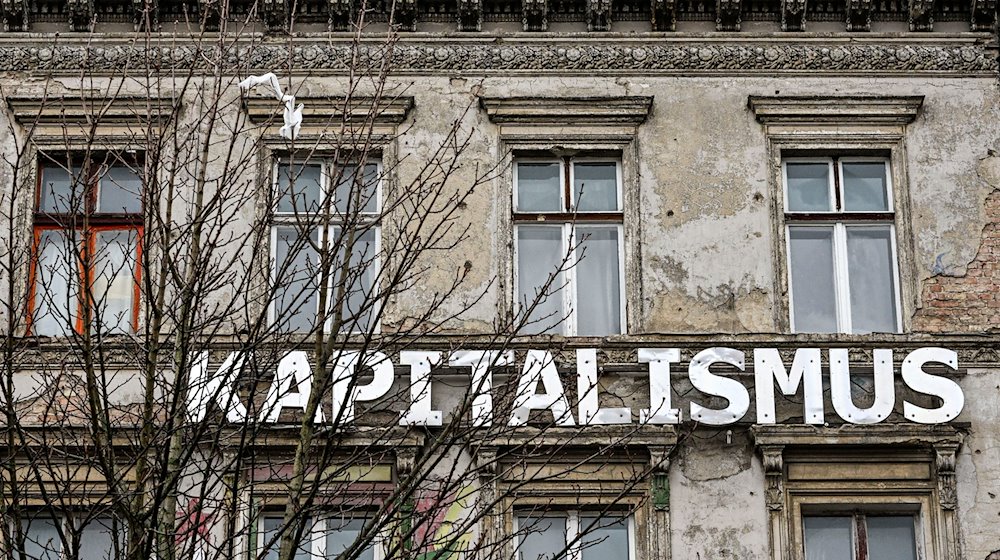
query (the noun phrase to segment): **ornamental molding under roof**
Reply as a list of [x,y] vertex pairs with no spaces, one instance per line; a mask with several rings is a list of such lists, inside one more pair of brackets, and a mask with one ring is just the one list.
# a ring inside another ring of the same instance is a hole
[[[773,23],[776,32],[803,32],[817,25],[839,24],[842,31],[871,31],[874,25],[898,25],[913,32],[933,32],[936,23],[962,23],[968,31],[992,31],[996,22],[997,0],[850,0],[846,2],[809,2],[805,0],[718,0],[711,2],[688,0],[449,0],[432,2],[412,0],[378,0],[365,3],[365,22],[393,26],[403,32],[424,31],[436,26],[462,32],[480,32],[486,26],[518,25],[525,32],[545,32],[559,25],[576,24],[590,33],[614,30],[616,24],[639,25],[650,31],[675,31],[679,23],[704,24],[718,32],[742,31],[746,24]],[[248,23],[273,35],[307,30],[352,31],[360,4],[351,0],[227,0],[69,0],[65,2],[28,2],[24,0],[1,0],[0,5],[4,32],[39,31],[90,32],[116,26],[154,32],[162,29],[215,31]]]
[[482,38],[413,36],[400,39],[388,52],[385,40],[367,39],[354,45],[349,38],[305,37],[282,41],[258,43],[259,37],[236,40],[221,47],[213,42],[196,43],[175,37],[147,43],[119,36],[98,40],[89,36],[34,43],[0,35],[0,71],[79,75],[80,71],[98,75],[122,75],[152,67],[161,72],[208,68],[217,60],[231,61],[243,71],[287,68],[312,75],[343,75],[353,68],[381,67],[386,56],[392,56],[390,67],[394,75],[410,75],[450,73],[475,75],[560,74],[570,75],[615,74],[674,75],[877,75],[995,77],[998,71],[996,48],[987,38],[966,34],[913,37],[877,36],[775,38],[771,36],[732,36],[724,38],[704,36],[594,36],[550,38],[521,35]]

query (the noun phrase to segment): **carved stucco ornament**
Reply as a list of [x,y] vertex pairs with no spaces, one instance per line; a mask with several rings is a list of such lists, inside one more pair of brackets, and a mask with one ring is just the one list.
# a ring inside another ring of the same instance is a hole
[[871,27],[871,14],[872,0],[848,0],[846,8],[846,31],[870,31]]
[[[971,41],[958,45],[840,42],[788,42],[732,41],[724,45],[686,41],[639,41],[607,40],[592,41],[585,47],[561,41],[528,42],[508,41],[501,45],[456,40],[445,49],[439,41],[403,40],[394,56],[394,67],[401,70],[477,70],[485,72],[554,72],[583,73],[606,70],[643,72],[653,74],[695,73],[772,74],[786,72],[824,72],[841,75],[845,72],[872,75],[954,74],[996,77],[999,60],[981,43]],[[26,67],[55,74],[85,72],[114,74],[140,60],[161,70],[203,68],[221,56],[214,46],[119,44],[97,48],[85,43],[65,41],[55,45],[19,42],[0,45],[0,71],[23,71]],[[363,44],[355,48],[346,42],[314,42],[305,47],[280,44],[260,44],[240,46],[227,55],[243,62],[250,70],[288,67],[317,74],[336,75],[347,71],[355,49],[359,65],[377,64],[385,54],[381,47]],[[982,347],[964,346],[957,351],[969,353]]]
[[651,0],[651,23],[655,31],[676,31],[676,15],[677,7],[676,0]]
[[782,31],[801,31],[805,30],[806,13],[806,0],[782,0]]
[[739,31],[741,27],[741,0],[717,0],[716,9],[717,18],[716,19],[716,31]]
[[909,0],[909,27],[910,31],[933,31],[933,27],[934,21],[933,17],[934,7],[934,0]]
[[762,461],[766,480],[765,499],[768,509],[772,511],[779,511],[783,509],[785,501],[783,459],[783,446],[777,445],[763,445],[761,449]]
[[481,31],[483,18],[483,9],[482,0],[458,0],[458,31]]
[[547,0],[522,0],[522,23],[524,31],[546,31],[548,22],[547,20],[548,6]]
[[611,31],[611,0],[588,0],[587,7],[587,25],[588,31]]
[[71,30],[79,32],[91,31],[94,20],[94,5],[93,0],[68,0],[66,6],[66,11]]
[[159,26],[158,16],[159,12],[158,4],[157,0],[132,0],[133,14],[135,29],[137,31],[142,31],[146,30],[153,31],[157,30]]
[[958,446],[957,444],[937,444],[935,448],[938,489],[940,505],[943,510],[955,510],[957,506],[957,489],[955,467],[956,469],[956,453]]
[[2,0],[0,3],[0,10],[2,10],[3,24],[4,31],[16,32],[19,31],[28,31],[29,25],[27,0]]
[[675,446],[649,446],[651,475],[650,496],[655,511],[669,512],[670,502],[669,471],[671,454]]

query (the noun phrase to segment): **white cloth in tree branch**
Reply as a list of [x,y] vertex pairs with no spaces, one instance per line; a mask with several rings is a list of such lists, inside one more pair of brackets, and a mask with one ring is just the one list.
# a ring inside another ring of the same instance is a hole
[[246,93],[258,85],[265,84],[270,86],[276,99],[284,104],[284,124],[279,131],[281,136],[290,140],[294,140],[298,134],[303,120],[302,113],[304,104],[295,105],[295,97],[290,95],[284,95],[277,77],[274,73],[268,73],[260,76],[251,76],[237,84],[242,92]]

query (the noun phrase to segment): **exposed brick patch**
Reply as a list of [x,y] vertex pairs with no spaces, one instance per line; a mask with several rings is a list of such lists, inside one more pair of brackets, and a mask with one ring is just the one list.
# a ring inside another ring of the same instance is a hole
[[987,223],[982,232],[981,243],[976,257],[968,266],[964,276],[935,276],[925,281],[922,288],[922,307],[914,316],[913,325],[915,330],[931,332],[970,332],[1000,330],[1000,189],[988,195],[985,204]]

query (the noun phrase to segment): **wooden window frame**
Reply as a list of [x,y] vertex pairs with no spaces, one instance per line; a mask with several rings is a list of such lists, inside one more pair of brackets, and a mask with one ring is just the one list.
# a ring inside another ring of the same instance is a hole
[[822,510],[810,511],[799,516],[801,527],[802,540],[805,544],[805,520],[810,517],[842,517],[851,519],[851,530],[852,560],[871,560],[867,545],[869,541],[868,536],[867,517],[890,516],[911,517],[914,525],[914,546],[917,560],[925,558],[922,548],[924,526],[921,522],[920,510],[912,511],[901,511],[895,508],[884,511],[880,511],[869,508],[856,508],[849,511],[828,511]]
[[38,277],[38,260],[41,248],[41,236],[49,230],[73,234],[78,253],[73,257],[79,269],[75,279],[83,286],[87,286],[77,298],[77,307],[73,324],[73,333],[79,334],[84,331],[85,320],[93,309],[91,299],[95,262],[91,256],[97,254],[96,244],[97,234],[104,231],[134,231],[136,236],[135,266],[133,272],[132,310],[128,325],[132,333],[138,331],[141,311],[141,291],[145,198],[140,194],[140,209],[139,213],[113,212],[98,212],[98,194],[101,177],[117,162],[131,163],[136,169],[141,169],[145,158],[140,154],[91,153],[70,155],[67,160],[72,178],[72,170],[79,165],[86,175],[83,186],[85,190],[83,197],[85,207],[82,212],[51,212],[40,209],[43,185],[44,169],[51,167],[62,168],[59,159],[41,151],[37,156],[37,169],[32,204],[32,255],[28,272],[29,284],[26,323],[26,335],[34,335],[34,317],[37,309]]

